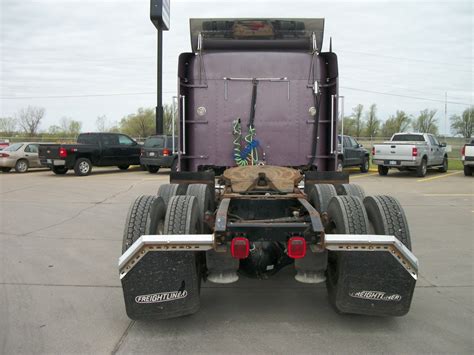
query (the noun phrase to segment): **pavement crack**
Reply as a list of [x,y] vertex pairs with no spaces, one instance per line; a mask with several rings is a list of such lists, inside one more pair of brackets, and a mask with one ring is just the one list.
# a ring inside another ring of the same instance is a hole
[[76,214],[61,221],[32,231],[19,235],[22,236],[27,236],[33,233],[34,233],[46,230],[50,228],[58,226],[73,220],[78,217],[84,212],[90,209],[95,207],[97,205],[92,205],[80,210],[76,213]]
[[117,354],[129,333],[129,332],[134,325],[135,324],[135,320],[132,320],[127,327],[117,343],[114,347],[111,353],[113,355]]
[[84,212],[95,207],[104,203],[111,199],[115,198],[121,194],[128,192],[136,186],[144,181],[142,178],[141,180],[132,184],[128,188],[119,191],[106,198],[78,211],[76,214],[61,221],[41,228],[36,230],[31,231],[20,235],[21,236],[27,236],[33,233],[39,232],[58,226],[71,221],[78,217]]

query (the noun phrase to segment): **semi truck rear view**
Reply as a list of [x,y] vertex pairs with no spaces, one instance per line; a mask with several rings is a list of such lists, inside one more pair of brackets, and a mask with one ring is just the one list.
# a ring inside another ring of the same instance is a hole
[[[130,208],[125,224],[122,255],[119,260],[119,270],[127,314],[131,319],[159,319],[176,317],[198,312],[201,282],[232,283],[243,277],[269,278],[284,268],[293,268],[296,281],[307,283],[326,283],[330,303],[337,312],[387,316],[402,316],[409,310],[418,274],[418,261],[412,252],[409,228],[403,209],[396,199],[386,195],[366,196],[361,186],[350,184],[347,173],[337,172],[338,148],[338,64],[335,52],[322,52],[324,19],[190,19],[192,51],[178,56],[179,99],[177,171],[170,174],[170,184],[160,185],[156,195],[139,196]],[[325,298],[313,302],[326,302]]]

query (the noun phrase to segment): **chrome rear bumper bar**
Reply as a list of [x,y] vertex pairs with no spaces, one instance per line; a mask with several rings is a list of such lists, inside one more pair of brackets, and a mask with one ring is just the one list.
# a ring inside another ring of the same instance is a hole
[[134,266],[141,258],[151,251],[203,251],[213,249],[214,245],[214,234],[200,234],[198,235],[144,235],[134,242],[119,259],[120,278],[123,278]]
[[416,281],[418,274],[418,260],[412,252],[400,241],[395,236],[377,235],[357,235],[335,234],[326,234],[324,247],[328,250],[335,251],[366,252],[389,252],[406,270]]
[[[356,235],[334,234],[326,234],[324,238],[324,248],[331,251],[358,252],[388,252],[397,260],[414,279],[417,279],[418,273],[418,260],[413,253],[394,236],[376,235]],[[214,249],[215,245],[215,238],[213,234],[201,234],[197,235],[143,235],[134,243],[130,247],[119,259],[120,278],[123,278],[138,262],[141,258],[151,251],[173,251],[177,252],[182,251],[204,251]]]

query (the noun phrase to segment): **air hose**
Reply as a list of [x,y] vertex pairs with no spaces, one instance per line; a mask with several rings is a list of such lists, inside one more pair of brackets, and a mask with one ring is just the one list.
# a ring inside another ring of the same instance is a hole
[[242,137],[241,122],[240,117],[232,122],[234,141],[233,139],[234,151],[233,156],[234,160],[238,166],[254,165],[258,164],[259,159],[258,152],[259,142],[256,138],[256,130],[254,124],[256,104],[258,80],[254,79],[252,81],[252,94],[250,116],[248,127],[248,132],[244,139],[246,146],[242,151]]
[[238,119],[234,120],[232,124],[233,126],[233,134],[234,138],[233,143],[234,147],[233,149],[234,151],[233,156],[234,160],[238,166],[244,166],[248,165],[248,161],[245,155],[242,158],[241,147],[242,138],[241,129],[241,122],[239,117]]

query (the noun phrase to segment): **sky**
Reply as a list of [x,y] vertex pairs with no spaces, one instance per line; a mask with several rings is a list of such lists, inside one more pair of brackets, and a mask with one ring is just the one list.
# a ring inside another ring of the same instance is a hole
[[[327,50],[332,36],[333,50],[338,55],[340,92],[345,98],[344,111],[347,116],[357,104],[363,104],[366,110],[371,103],[377,103],[379,119],[384,120],[400,109],[415,116],[425,108],[436,109],[440,132],[445,133],[448,127],[445,118],[445,93],[447,93],[447,115],[459,114],[474,102],[473,81],[473,1],[298,1],[230,0],[209,1],[171,0],[171,30],[164,33],[163,71],[164,103],[170,103],[177,89],[177,60],[180,53],[190,51],[189,17],[287,17],[326,18],[323,51]],[[47,111],[40,127],[43,131],[60,121],[63,116],[83,122],[83,132],[96,130],[96,117],[105,115],[110,122],[117,121],[141,107],[154,107],[156,103],[156,31],[149,18],[149,0],[0,0],[0,117],[12,116],[20,109],[29,105],[44,107]]]

